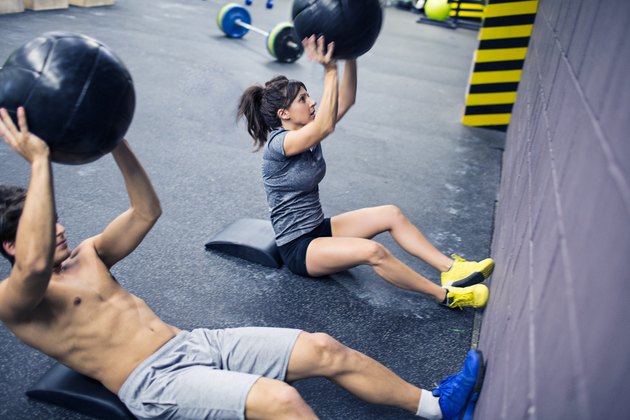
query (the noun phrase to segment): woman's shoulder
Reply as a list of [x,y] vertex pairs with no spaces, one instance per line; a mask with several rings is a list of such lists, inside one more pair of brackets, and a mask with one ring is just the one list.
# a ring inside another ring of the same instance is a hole
[[283,143],[284,137],[288,131],[281,127],[272,130],[269,134],[267,141],[265,145],[265,153],[270,153],[279,154],[284,157],[284,148]]
[[268,138],[268,142],[277,137],[280,135],[285,135],[288,130],[282,127],[278,127],[271,130],[267,137]]

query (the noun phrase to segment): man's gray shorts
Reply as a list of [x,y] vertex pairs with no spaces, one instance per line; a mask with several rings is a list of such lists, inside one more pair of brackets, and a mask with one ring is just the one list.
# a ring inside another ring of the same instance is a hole
[[121,388],[118,396],[134,415],[139,418],[232,419],[244,419],[246,398],[253,384],[262,376],[284,381],[292,349],[301,330],[273,328],[236,328],[220,330],[196,329],[192,331],[182,331],[134,369]]

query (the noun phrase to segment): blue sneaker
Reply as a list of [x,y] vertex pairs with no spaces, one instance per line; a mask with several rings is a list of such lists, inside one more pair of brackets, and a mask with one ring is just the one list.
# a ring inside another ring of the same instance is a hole
[[479,396],[479,392],[473,392],[473,395],[472,395],[468,404],[465,410],[462,420],[473,420],[475,407]]
[[[444,420],[449,420],[460,419],[465,415],[469,415],[467,411],[474,395],[476,401],[482,384],[485,371],[485,365],[482,352],[476,349],[471,349],[468,354],[461,371],[457,374],[446,377],[440,384],[438,388],[433,390],[432,394],[439,398],[439,403]],[[474,402],[470,409],[470,419],[474,413]]]

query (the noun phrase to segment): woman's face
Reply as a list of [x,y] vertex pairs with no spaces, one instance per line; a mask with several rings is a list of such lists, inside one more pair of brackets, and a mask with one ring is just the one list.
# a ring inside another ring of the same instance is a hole
[[300,125],[305,125],[314,120],[315,116],[315,108],[316,102],[311,99],[305,88],[301,87],[296,97],[287,110],[289,115],[289,119],[292,123]]

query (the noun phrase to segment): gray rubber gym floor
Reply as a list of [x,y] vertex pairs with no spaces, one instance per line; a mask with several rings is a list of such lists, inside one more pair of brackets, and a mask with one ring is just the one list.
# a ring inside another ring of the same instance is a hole
[[[285,269],[272,269],[204,250],[204,243],[229,223],[243,216],[264,219],[269,216],[260,176],[260,153],[254,153],[243,124],[234,122],[238,97],[249,84],[261,83],[280,73],[304,81],[313,97],[320,98],[323,78],[322,68],[304,58],[293,64],[275,63],[267,53],[262,36],[252,32],[239,41],[226,38],[217,28],[215,16],[224,2],[217,0],[118,0],[113,7],[81,8],[0,16],[0,63],[16,48],[41,33],[56,30],[80,32],[104,41],[124,60],[134,79],[137,101],[134,120],[127,136],[151,177],[163,203],[163,216],[138,250],[112,270],[123,285],[146,301],[165,321],[183,328],[206,327],[275,326],[327,332],[347,345],[371,355],[409,381],[423,387],[433,387],[446,375],[458,370],[474,338],[476,311],[447,309],[426,298],[386,284],[367,266],[319,280],[298,277]],[[466,29],[452,30],[415,23],[418,15],[389,6],[377,44],[359,60],[359,93],[356,105],[323,145],[329,172],[320,187],[324,211],[330,216],[354,209],[390,203],[398,205],[444,253],[456,252],[468,259],[485,258],[489,253],[504,134],[459,124],[477,33]],[[109,155],[85,166],[54,166],[58,212],[72,245],[99,232],[114,217],[126,209],[128,204],[121,177]],[[0,327],[0,419],[82,418],[73,412],[27,399],[24,393],[54,362],[17,341],[5,327]],[[402,410],[368,405],[321,378],[299,382],[296,386],[322,419],[404,419],[413,417]],[[29,172],[26,163],[2,143],[0,147],[0,182],[26,186]],[[265,29],[290,18],[291,1],[278,1],[271,11],[259,0],[250,9],[254,24]],[[438,272],[408,255],[386,234],[376,237],[406,263],[438,283]],[[1,262],[0,279],[9,275],[9,264]]]

